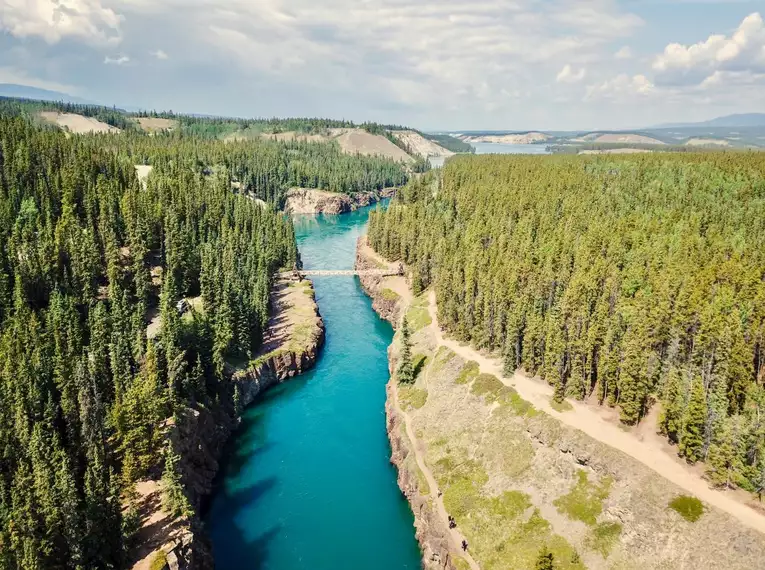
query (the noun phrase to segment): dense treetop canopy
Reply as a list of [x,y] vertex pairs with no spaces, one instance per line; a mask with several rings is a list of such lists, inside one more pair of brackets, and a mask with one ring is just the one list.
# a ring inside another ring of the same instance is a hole
[[372,245],[391,259],[402,259],[412,267],[414,288],[436,287],[440,321],[454,335],[484,348],[503,352],[508,370],[522,367],[554,384],[558,397],[592,398],[619,408],[623,422],[638,423],[658,399],[662,410],[660,427],[690,462],[705,458],[714,481],[759,491],[765,484],[765,201],[765,153],[675,154],[612,157],[537,157],[503,156],[457,157],[447,162],[442,174],[432,174],[411,183],[387,209],[372,215],[369,232]]

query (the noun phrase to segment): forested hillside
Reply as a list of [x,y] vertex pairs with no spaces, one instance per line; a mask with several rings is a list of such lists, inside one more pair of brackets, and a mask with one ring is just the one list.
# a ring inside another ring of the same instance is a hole
[[135,133],[124,133],[118,136],[104,135],[95,136],[96,144],[114,149],[129,156],[135,163],[174,168],[181,162],[198,172],[208,175],[215,173],[225,175],[253,197],[273,202],[280,208],[285,191],[291,187],[315,188],[352,194],[365,191],[373,191],[404,184],[409,178],[404,166],[390,160],[374,156],[359,156],[344,154],[336,144],[287,141],[252,140],[227,142],[203,139],[182,133],[155,134],[151,136]]
[[[199,162],[207,151],[191,143],[134,145],[105,145],[99,137],[71,137],[52,129],[40,130],[22,117],[0,118],[0,434],[0,569],[117,568],[122,564],[123,540],[133,523],[129,509],[124,516],[120,509],[136,480],[160,468],[166,455],[167,508],[177,513],[189,510],[178,484],[174,451],[165,448],[162,426],[181,406],[233,406],[231,389],[224,377],[224,362],[249,357],[259,345],[268,316],[268,296],[272,272],[295,261],[296,249],[291,223],[281,215],[233,193],[226,173],[201,174]],[[133,155],[139,152],[156,167],[144,190],[135,176]],[[179,299],[202,295],[202,308],[194,319],[181,318],[176,306]],[[147,320],[152,311],[158,311],[162,327],[155,340],[147,340]],[[276,156],[291,149],[265,145]]]
[[391,259],[401,259],[411,266],[415,292],[433,284],[437,296],[440,322],[455,336],[486,349],[502,351],[508,371],[521,367],[555,385],[556,397],[592,398],[605,405],[618,406],[623,423],[636,424],[656,401],[661,407],[660,428],[688,461],[706,460],[708,473],[717,485],[736,484],[755,492],[765,488],[765,206],[765,155],[757,153],[676,154],[595,158],[492,156],[455,158],[439,173],[411,183],[385,212],[379,211],[371,217],[369,233],[372,246]]

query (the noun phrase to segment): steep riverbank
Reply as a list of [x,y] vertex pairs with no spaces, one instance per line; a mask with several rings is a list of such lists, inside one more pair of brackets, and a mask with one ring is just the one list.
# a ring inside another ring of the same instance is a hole
[[396,193],[397,188],[387,188],[374,192],[361,192],[350,194],[313,189],[301,188],[292,188],[287,192],[284,210],[291,214],[338,214],[350,212],[370,205],[384,199],[392,197]]
[[[386,350],[392,339],[393,329],[372,311],[370,302],[353,276],[316,276],[313,284],[326,328],[326,342],[315,368],[300,377],[270,390],[245,411],[240,428],[230,440],[204,522],[212,543],[216,570],[240,570],[247,567],[262,570],[336,570],[340,568],[362,568],[366,570],[419,570],[420,552],[414,534],[413,515],[396,484],[396,472],[389,462],[389,446],[384,423],[385,387],[389,377]],[[357,238],[366,230],[369,207],[340,216],[296,216],[293,220],[298,248],[306,269],[352,269]]]
[[[397,480],[400,490],[409,502],[415,518],[416,536],[422,552],[422,565],[427,570],[447,569],[456,570],[465,567],[458,564],[467,562],[460,558],[458,547],[451,539],[447,521],[439,515],[437,503],[440,499],[439,492],[431,488],[423,471],[417,463],[416,439],[407,427],[406,416],[399,405],[397,385],[393,375],[395,364],[394,344],[388,348],[390,378],[386,386],[386,426],[391,448],[390,460],[398,472]],[[396,328],[412,299],[411,293],[404,277],[398,276],[385,277],[373,275],[361,275],[360,280],[362,288],[371,298],[373,309]],[[355,266],[357,270],[376,269],[395,266],[382,258],[368,245],[366,236],[361,236],[357,242]]]
[[[389,432],[401,488],[413,506],[424,553],[437,552],[441,563],[449,543],[438,530],[440,500],[468,541],[470,554],[481,569],[533,568],[541,545],[547,545],[555,556],[556,569],[711,568],[739,569],[758,567],[765,554],[764,536],[666,479],[632,457],[572,427],[558,416],[578,413],[568,405],[548,412],[550,401],[529,403],[501,370],[485,368],[470,348],[445,338],[437,324],[432,296],[427,292],[405,305],[403,300],[395,310],[399,316],[405,309],[412,333],[412,351],[416,377],[413,385],[389,383]],[[367,291],[378,298],[388,286],[384,279],[364,284]],[[395,371],[400,337],[398,333],[390,350],[391,371]],[[457,568],[466,568],[467,561],[457,561]],[[434,498],[431,477],[439,491]],[[371,262],[384,263],[375,253]]]
[[[187,496],[195,512],[199,513],[212,490],[225,443],[240,424],[242,411],[267,389],[308,370],[315,364],[325,337],[325,327],[316,302],[311,281],[294,282],[281,279],[274,283],[271,298],[272,313],[261,350],[250,363],[228,366],[226,372],[231,381],[229,397],[212,407],[186,408],[168,427],[168,437],[181,458],[178,467]],[[172,519],[161,508],[161,482],[155,479],[140,482],[137,486],[141,524],[136,539],[137,546],[131,554],[132,570],[148,570],[164,558],[166,569],[208,570],[214,567],[210,544],[198,517]]]

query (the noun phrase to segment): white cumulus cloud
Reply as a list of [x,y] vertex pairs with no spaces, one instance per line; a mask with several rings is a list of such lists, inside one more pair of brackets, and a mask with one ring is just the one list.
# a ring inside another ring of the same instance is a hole
[[577,83],[584,79],[586,72],[585,68],[580,68],[579,70],[575,71],[570,64],[566,64],[556,76],[556,81],[559,83]]
[[618,50],[613,56],[617,59],[631,59],[633,56],[631,48],[628,46],[624,46]]
[[601,83],[588,86],[587,89],[586,99],[613,98],[625,98],[639,95],[643,96],[651,94],[655,89],[654,85],[645,75],[639,74],[632,76],[625,74],[620,74],[614,78],[605,81]]
[[54,44],[67,37],[77,38],[88,43],[97,44],[118,43],[121,39],[120,25],[123,17],[113,10],[102,5],[101,0],[0,0],[0,29],[20,38],[40,37],[50,44]]
[[130,62],[130,57],[123,55],[113,58],[108,56],[104,59],[103,63],[109,65],[124,65]]
[[760,14],[755,12],[746,17],[730,36],[719,34],[709,36],[706,40],[688,46],[677,43],[668,44],[662,53],[656,57],[652,66],[657,75],[657,80],[667,84],[698,84],[718,71],[743,71],[748,70],[752,72],[765,71],[765,24]]
[[160,49],[156,50],[149,53],[154,57],[159,60],[165,60],[169,59],[169,57],[167,53]]

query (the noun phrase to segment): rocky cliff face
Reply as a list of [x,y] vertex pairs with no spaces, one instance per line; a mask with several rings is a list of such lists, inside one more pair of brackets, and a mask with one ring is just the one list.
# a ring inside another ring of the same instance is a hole
[[[409,502],[415,517],[416,537],[421,547],[423,568],[427,570],[456,570],[453,561],[445,553],[449,553],[448,540],[448,531],[440,520],[431,503],[421,492],[418,486],[417,467],[413,457],[412,442],[407,438],[403,425],[403,420],[393,400],[392,374],[396,367],[396,355],[390,346],[388,352],[391,377],[386,388],[386,413],[388,438],[391,446],[391,463],[397,467],[397,484]],[[373,308],[380,316],[396,326],[405,304],[401,297],[395,298],[385,294],[387,278],[375,275],[362,275],[360,279],[363,290],[372,298]],[[367,269],[379,269],[379,262],[367,246],[366,236],[361,236],[357,243],[355,268],[360,270]]]
[[[409,502],[415,518],[416,537],[420,545],[422,556],[422,565],[425,570],[456,570],[452,560],[448,557],[449,547],[447,532],[428,498],[421,495],[418,485],[416,467],[410,467],[415,460],[407,461],[412,451],[411,447],[412,443],[406,436],[401,417],[393,402],[394,396],[391,389],[392,377],[386,388],[386,405],[387,431],[391,449],[391,463],[397,467],[397,483],[402,493]],[[395,365],[395,360],[390,359],[391,371]]]
[[[359,275],[361,287],[372,300],[372,307],[381,317],[391,323],[393,327],[397,328],[403,304],[401,297],[397,295],[393,295],[391,291],[387,289],[384,283],[387,278],[379,275],[367,275]],[[361,236],[357,242],[354,268],[359,271],[381,269],[379,261],[374,257],[367,243],[367,236]]]
[[[302,306],[309,302],[313,310],[289,319],[302,328],[309,323],[311,327],[311,334],[305,336],[308,340],[299,345],[294,344],[289,331],[279,330],[278,340],[286,349],[272,350],[262,358],[255,360],[256,365],[243,370],[228,370],[229,391],[214,408],[187,408],[179,415],[177,423],[170,429],[169,436],[177,453],[181,456],[179,468],[187,496],[197,514],[203,509],[212,489],[225,443],[238,426],[241,412],[268,388],[307,371],[315,364],[325,339],[325,327],[313,297],[305,294],[304,289],[313,287],[305,280],[300,288],[294,289]],[[161,547],[167,556],[166,568],[173,570],[211,570],[215,567],[211,547],[198,515],[184,521],[173,521],[170,526],[180,527]],[[292,310],[292,304],[277,301],[271,323],[285,320],[280,313]],[[132,567],[136,570],[146,567],[141,561]],[[277,290],[292,293],[288,287],[277,286]]]
[[285,205],[285,211],[294,214],[316,214],[320,213],[331,214],[338,214],[353,211],[361,207],[367,206],[380,200],[392,196],[396,193],[396,188],[388,188],[375,192],[362,192],[351,195],[314,189],[292,188],[287,193]]

